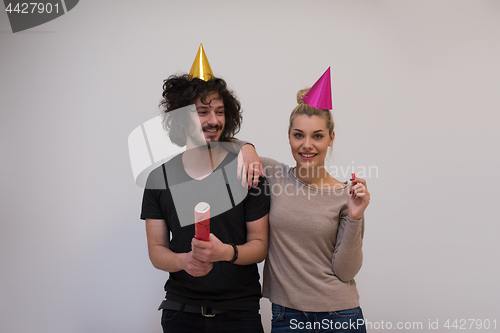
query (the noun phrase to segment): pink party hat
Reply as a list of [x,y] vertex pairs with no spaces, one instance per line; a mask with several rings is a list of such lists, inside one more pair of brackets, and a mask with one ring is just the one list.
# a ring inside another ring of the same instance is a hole
[[325,72],[316,82],[307,93],[303,96],[302,100],[307,104],[313,107],[320,109],[332,110],[332,100],[331,87],[330,70],[330,66]]

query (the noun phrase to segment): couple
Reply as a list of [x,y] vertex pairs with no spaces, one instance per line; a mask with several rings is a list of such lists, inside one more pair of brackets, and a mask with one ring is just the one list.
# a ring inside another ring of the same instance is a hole
[[[171,273],[165,285],[166,299],[161,303],[163,332],[263,332],[259,308],[261,293],[257,263],[265,259],[263,295],[272,301],[272,332],[365,332],[354,278],[362,264],[363,213],[370,201],[364,179],[352,179],[352,184],[339,182],[328,174],[324,167],[325,156],[334,139],[331,111],[306,104],[308,89],[298,93],[298,106],[291,112],[288,134],[291,150],[297,165],[292,168],[268,158],[263,158],[264,167],[254,167],[259,159],[253,147],[232,137],[238,132],[242,120],[239,102],[227,88],[225,81],[213,76],[201,46],[189,75],[170,76],[164,83],[162,106],[165,116],[165,124],[172,142],[186,147],[186,152],[175,157],[151,173],[144,194],[141,217],[145,220],[150,260],[155,267]],[[210,219],[211,234],[208,241],[194,239],[195,224],[185,222],[181,210],[191,214],[201,194],[215,202]],[[235,164],[238,150],[240,146],[245,166],[243,172],[248,179],[248,187],[234,186],[238,176]],[[217,207],[228,193],[231,203],[223,209]],[[188,106],[186,113],[173,112]],[[258,176],[265,171],[266,178]]]

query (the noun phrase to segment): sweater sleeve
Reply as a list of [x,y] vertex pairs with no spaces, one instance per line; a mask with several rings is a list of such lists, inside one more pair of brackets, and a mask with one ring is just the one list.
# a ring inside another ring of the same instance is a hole
[[363,259],[362,246],[364,231],[364,216],[359,220],[354,220],[350,219],[346,211],[341,212],[340,220],[335,247],[332,260],[332,267],[334,274],[343,282],[352,281],[361,268]]
[[261,160],[263,165],[264,171],[266,178],[272,179],[273,178],[283,178],[286,173],[287,173],[288,169],[287,165],[286,165],[271,158],[265,157],[261,157]]
[[253,146],[253,144],[247,141],[240,140],[236,138],[231,138],[229,141],[230,145],[225,145],[224,147],[229,151],[232,153],[236,154],[240,154],[239,153],[241,149],[244,145],[249,144]]

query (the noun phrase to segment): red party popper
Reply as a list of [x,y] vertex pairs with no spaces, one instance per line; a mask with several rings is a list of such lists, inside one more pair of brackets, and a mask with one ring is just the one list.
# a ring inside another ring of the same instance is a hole
[[200,202],[194,207],[195,219],[195,238],[199,240],[209,241],[210,235],[210,205],[205,202]]
[[[352,173],[351,176],[351,180],[354,180],[356,178],[355,173]],[[352,184],[353,186],[357,184],[357,182],[352,182]]]

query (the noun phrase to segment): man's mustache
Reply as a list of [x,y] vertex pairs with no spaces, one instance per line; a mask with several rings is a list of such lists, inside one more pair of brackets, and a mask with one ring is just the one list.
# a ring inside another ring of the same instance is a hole
[[215,126],[207,126],[202,128],[203,131],[205,131],[213,129],[220,130],[222,129],[221,126],[217,125]]

